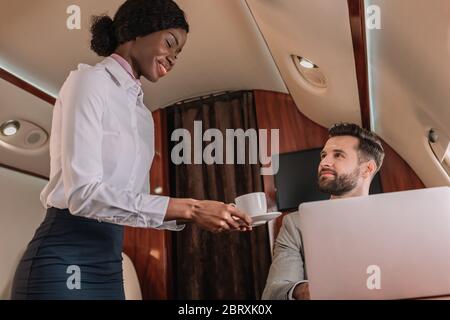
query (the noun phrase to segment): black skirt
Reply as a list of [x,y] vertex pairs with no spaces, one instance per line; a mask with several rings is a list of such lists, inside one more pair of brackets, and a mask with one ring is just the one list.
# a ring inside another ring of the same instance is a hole
[[73,215],[66,209],[49,208],[45,218],[29,244],[17,268],[13,282],[12,291],[12,299],[28,299],[32,300],[49,299],[125,299],[123,284],[122,259],[123,231],[123,226],[98,221]]

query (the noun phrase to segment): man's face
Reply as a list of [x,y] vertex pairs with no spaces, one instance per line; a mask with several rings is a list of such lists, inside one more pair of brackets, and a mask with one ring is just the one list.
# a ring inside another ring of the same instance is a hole
[[321,161],[318,168],[318,184],[321,191],[332,195],[339,196],[349,192],[357,187],[360,182],[361,184],[360,164],[358,154],[358,146],[359,142],[356,137],[348,136],[337,136],[329,139],[321,152]]

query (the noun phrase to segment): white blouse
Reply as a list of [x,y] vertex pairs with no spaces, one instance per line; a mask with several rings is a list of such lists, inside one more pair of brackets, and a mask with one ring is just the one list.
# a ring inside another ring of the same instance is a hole
[[154,155],[154,124],[151,112],[144,106],[142,89],[119,63],[111,57],[108,57],[95,66],[80,64],[77,71],[72,71],[62,87],[54,107],[50,143],[51,164],[50,169],[50,180],[41,193],[40,198],[45,208],[54,207],[62,209],[68,208],[72,214],[101,221],[136,227],[149,227],[181,230],[184,226],[176,226],[176,221],[163,223],[170,197],[150,195],[149,172]]

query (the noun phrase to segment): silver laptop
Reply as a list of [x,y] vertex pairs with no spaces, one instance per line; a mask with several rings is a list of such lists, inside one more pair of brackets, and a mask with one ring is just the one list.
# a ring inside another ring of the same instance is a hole
[[450,296],[450,186],[409,191],[389,193],[361,197],[305,203],[299,206],[300,221],[307,276],[308,275],[311,299],[392,299],[425,298]]

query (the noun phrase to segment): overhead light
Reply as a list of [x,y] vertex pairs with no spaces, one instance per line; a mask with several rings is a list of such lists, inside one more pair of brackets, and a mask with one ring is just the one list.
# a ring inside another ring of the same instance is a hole
[[0,126],[0,145],[7,148],[16,148],[24,150],[31,150],[40,148],[44,146],[48,140],[48,134],[43,128],[38,125],[26,120],[22,119],[16,120],[9,120],[4,122]]
[[20,127],[20,123],[18,121],[14,120],[10,120],[5,122],[0,126],[0,131],[2,135],[7,136],[11,136],[15,135],[18,131]]
[[316,66],[312,62],[305,58],[301,57],[299,57],[299,64],[303,67],[309,69],[315,68]]
[[298,71],[302,77],[307,83],[309,85],[316,89],[324,89],[328,87],[328,83],[327,79],[320,68],[310,60],[304,57],[296,55],[292,55],[292,59]]

